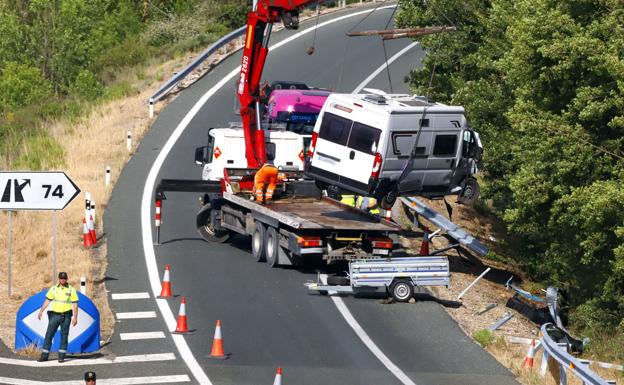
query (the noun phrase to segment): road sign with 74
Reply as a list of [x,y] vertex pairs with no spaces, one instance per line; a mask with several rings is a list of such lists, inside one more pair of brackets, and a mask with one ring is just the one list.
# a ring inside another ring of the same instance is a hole
[[62,210],[77,196],[80,190],[70,178],[63,172],[0,172],[0,210]]

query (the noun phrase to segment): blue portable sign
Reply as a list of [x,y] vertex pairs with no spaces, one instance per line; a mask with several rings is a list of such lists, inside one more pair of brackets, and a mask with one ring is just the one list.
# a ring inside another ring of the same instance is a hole
[[[100,319],[99,312],[93,302],[87,297],[81,293],[77,292],[79,298],[78,307],[79,305],[78,320],[76,326],[70,326],[68,341],[68,353],[82,353],[99,351],[100,347]],[[23,349],[33,344],[41,348],[42,347],[48,323],[47,311],[44,312],[40,321],[37,317],[39,310],[44,301],[47,290],[34,295],[24,302],[18,311],[16,318],[15,350]],[[50,351],[54,352],[58,351],[60,343],[60,328],[54,336]]]

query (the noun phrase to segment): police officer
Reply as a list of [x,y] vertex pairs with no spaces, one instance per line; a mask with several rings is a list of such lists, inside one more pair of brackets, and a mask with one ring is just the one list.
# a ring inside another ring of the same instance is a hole
[[96,373],[92,371],[87,371],[89,372],[85,372],[84,376],[85,384],[88,385],[95,385],[96,383]]
[[46,294],[46,298],[38,314],[38,319],[41,320],[43,312],[52,301],[51,309],[48,313],[49,321],[44,341],[42,353],[38,361],[40,362],[47,361],[49,357],[49,350],[51,346],[53,337],[60,324],[61,330],[61,339],[58,357],[59,362],[64,362],[68,341],[70,322],[71,320],[72,326],[76,326],[78,314],[78,298],[76,290],[67,282],[68,277],[66,272],[60,272],[58,276],[59,283],[51,287]]

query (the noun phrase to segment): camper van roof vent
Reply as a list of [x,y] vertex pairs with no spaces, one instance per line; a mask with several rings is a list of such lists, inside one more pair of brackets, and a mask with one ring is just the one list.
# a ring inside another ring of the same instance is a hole
[[380,105],[384,105],[388,104],[386,99],[383,95],[371,94],[367,94],[369,95],[365,95],[363,99],[369,102]]
[[430,104],[427,100],[426,98],[417,96],[416,96],[408,98],[398,101],[402,104],[406,106],[418,107],[425,106],[429,106]]

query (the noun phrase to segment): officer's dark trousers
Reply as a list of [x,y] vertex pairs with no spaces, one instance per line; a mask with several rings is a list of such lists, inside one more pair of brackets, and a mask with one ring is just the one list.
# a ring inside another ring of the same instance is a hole
[[61,339],[59,351],[61,353],[65,353],[67,349],[69,329],[73,311],[69,311],[64,313],[59,313],[48,311],[49,322],[44,341],[43,348],[43,353],[49,353],[54,335],[59,326],[61,327]]

